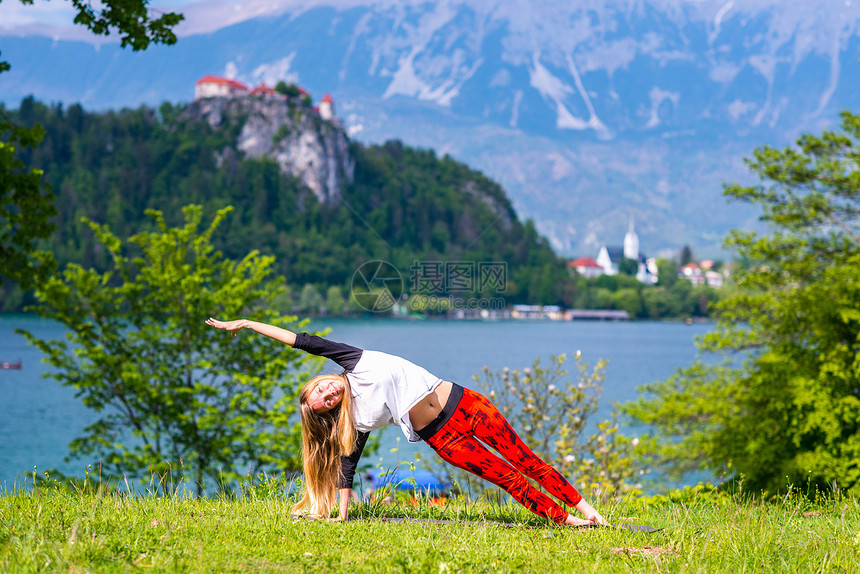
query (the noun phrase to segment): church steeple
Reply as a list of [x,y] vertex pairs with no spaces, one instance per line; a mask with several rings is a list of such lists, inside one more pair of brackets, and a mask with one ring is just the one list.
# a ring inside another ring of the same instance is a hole
[[628,231],[625,235],[623,245],[623,253],[624,257],[638,262],[639,258],[639,240],[634,227],[634,219],[632,211],[629,218],[629,227]]

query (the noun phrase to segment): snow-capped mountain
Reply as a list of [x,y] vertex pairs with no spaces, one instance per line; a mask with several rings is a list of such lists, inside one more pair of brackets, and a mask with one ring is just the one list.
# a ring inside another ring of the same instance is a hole
[[46,101],[81,102],[90,109],[190,100],[195,80],[206,74],[223,74],[249,84],[293,80],[316,96],[331,93],[351,136],[367,141],[395,138],[450,154],[482,170],[505,185],[521,217],[532,217],[557,246],[569,254],[593,254],[600,243],[620,243],[631,212],[646,253],[679,248],[687,242],[703,253],[711,253],[728,228],[750,226],[756,217],[746,206],[727,205],[720,194],[723,181],[748,178],[741,159],[761,143],[787,144],[802,131],[817,131],[834,124],[841,109],[858,107],[860,2],[803,2],[771,0],[528,1],[470,0],[427,2],[335,0],[300,3],[290,0],[188,5],[179,44],[135,54],[65,29],[21,26],[0,32],[3,57],[14,70],[0,76],[0,100],[13,107],[27,93]]

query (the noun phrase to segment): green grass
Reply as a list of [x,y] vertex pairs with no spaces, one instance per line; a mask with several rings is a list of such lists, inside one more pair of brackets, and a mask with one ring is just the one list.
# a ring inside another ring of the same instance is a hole
[[[342,523],[290,518],[290,500],[281,488],[254,488],[246,496],[202,499],[85,491],[56,486],[0,496],[0,572],[318,572],[574,572],[860,572],[860,506],[855,498],[821,497],[815,502],[794,494],[770,502],[722,494],[699,488],[662,497],[599,505],[609,520],[616,523],[632,522],[664,528],[652,534],[603,528],[580,529],[551,526],[514,504],[471,503],[454,500],[443,506],[399,504],[353,506],[350,514],[358,519]],[[516,526],[456,523],[440,525],[378,521],[382,515],[506,522]]]

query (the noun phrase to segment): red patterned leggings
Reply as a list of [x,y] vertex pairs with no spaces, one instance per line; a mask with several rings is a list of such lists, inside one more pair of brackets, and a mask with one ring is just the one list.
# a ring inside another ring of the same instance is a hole
[[[550,493],[570,506],[577,504],[582,498],[575,488],[556,470],[533,453],[524,443],[496,407],[485,396],[465,388],[463,397],[450,419],[431,437],[425,440],[439,455],[442,459],[455,466],[466,470],[501,487],[532,512],[551,519],[560,524],[564,523],[569,514],[561,506],[529,483],[526,477],[532,478]],[[484,442],[500,453],[510,464],[490,452],[480,441]]]

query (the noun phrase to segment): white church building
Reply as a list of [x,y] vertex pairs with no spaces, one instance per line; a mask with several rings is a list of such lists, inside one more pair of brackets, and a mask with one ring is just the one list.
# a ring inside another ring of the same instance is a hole
[[657,282],[657,267],[655,258],[648,258],[640,253],[638,236],[635,231],[635,225],[632,213],[629,219],[629,228],[623,239],[623,247],[612,247],[604,245],[600,249],[596,258],[597,264],[603,269],[603,273],[607,275],[615,275],[619,273],[619,267],[622,259],[636,261],[638,265],[636,277],[640,282],[647,284],[653,284]]

